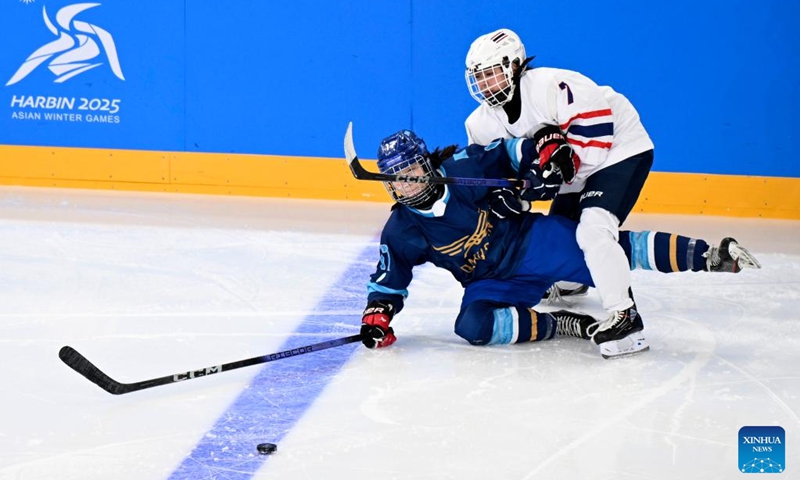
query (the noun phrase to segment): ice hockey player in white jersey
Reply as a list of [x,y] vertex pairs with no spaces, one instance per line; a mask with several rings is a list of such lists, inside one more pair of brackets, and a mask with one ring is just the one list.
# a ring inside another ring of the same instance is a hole
[[[640,120],[638,113],[628,99],[606,86],[600,86],[580,73],[563,69],[527,66],[534,57],[526,57],[525,48],[518,35],[509,29],[501,29],[476,38],[467,54],[465,74],[470,93],[480,104],[465,121],[469,142],[485,145],[498,138],[534,138],[539,156],[539,166],[546,175],[557,171],[565,180],[549,212],[579,221],[576,237],[611,323],[640,323],[632,296],[629,265],[619,242],[619,228],[633,208],[652,166],[654,146]],[[574,293],[585,293],[586,287],[579,285]]]

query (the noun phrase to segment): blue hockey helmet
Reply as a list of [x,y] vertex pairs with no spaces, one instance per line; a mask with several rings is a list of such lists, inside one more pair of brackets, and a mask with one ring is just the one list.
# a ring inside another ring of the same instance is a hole
[[[381,173],[393,175],[407,175],[411,177],[430,177],[435,175],[428,150],[424,140],[409,130],[402,130],[383,139],[378,150],[378,168]],[[428,208],[439,197],[440,187],[423,181],[419,182],[395,181],[397,182],[383,182],[387,190],[394,200],[408,206],[418,208]]]

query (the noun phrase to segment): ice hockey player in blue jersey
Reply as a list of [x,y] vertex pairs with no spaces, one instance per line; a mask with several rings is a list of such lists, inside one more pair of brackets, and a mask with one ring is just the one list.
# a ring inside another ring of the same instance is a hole
[[[566,311],[539,313],[533,309],[549,286],[559,279],[594,285],[575,235],[578,223],[565,217],[526,213],[529,209],[525,201],[551,199],[561,186],[561,178],[542,178],[540,169],[531,167],[538,155],[533,141],[524,139],[499,139],[486,146],[472,145],[460,150],[453,146],[429,152],[424,141],[408,129],[384,138],[378,152],[378,167],[381,173],[393,175],[466,177],[471,178],[527,178],[533,186],[522,193],[506,188],[402,182],[385,182],[386,189],[396,202],[382,232],[378,265],[368,284],[368,303],[363,315],[361,331],[364,345],[370,348],[389,346],[397,340],[390,322],[403,308],[414,267],[429,262],[450,272],[465,288],[460,311],[455,322],[455,333],[474,345],[513,343],[547,340],[558,334],[590,339],[599,346],[602,357],[609,358],[641,352],[649,348],[644,336],[641,316],[613,317],[600,323],[590,316]],[[711,247],[703,240],[660,232],[623,232],[620,236],[620,243],[632,267],[667,272],[686,271],[738,272],[742,267],[760,268],[755,258],[732,238],[725,238],[718,247]]]

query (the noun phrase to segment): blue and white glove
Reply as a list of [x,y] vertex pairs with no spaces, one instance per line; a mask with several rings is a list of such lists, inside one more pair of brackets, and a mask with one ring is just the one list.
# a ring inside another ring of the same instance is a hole
[[522,190],[520,194],[520,199],[530,202],[536,201],[551,200],[556,196],[563,182],[560,172],[555,172],[544,179],[542,172],[537,169],[527,172],[524,178],[531,182],[531,187]]
[[490,211],[500,219],[504,219],[512,216],[516,216],[529,211],[531,207],[530,202],[531,201],[520,199],[516,190],[509,188],[499,188],[490,192],[489,197],[489,205]]

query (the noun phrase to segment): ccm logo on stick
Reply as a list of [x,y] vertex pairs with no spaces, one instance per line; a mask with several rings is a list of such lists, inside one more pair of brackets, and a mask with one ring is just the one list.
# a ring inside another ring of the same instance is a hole
[[213,366],[206,368],[174,375],[174,381],[176,382],[209,375],[221,372],[221,366]]

